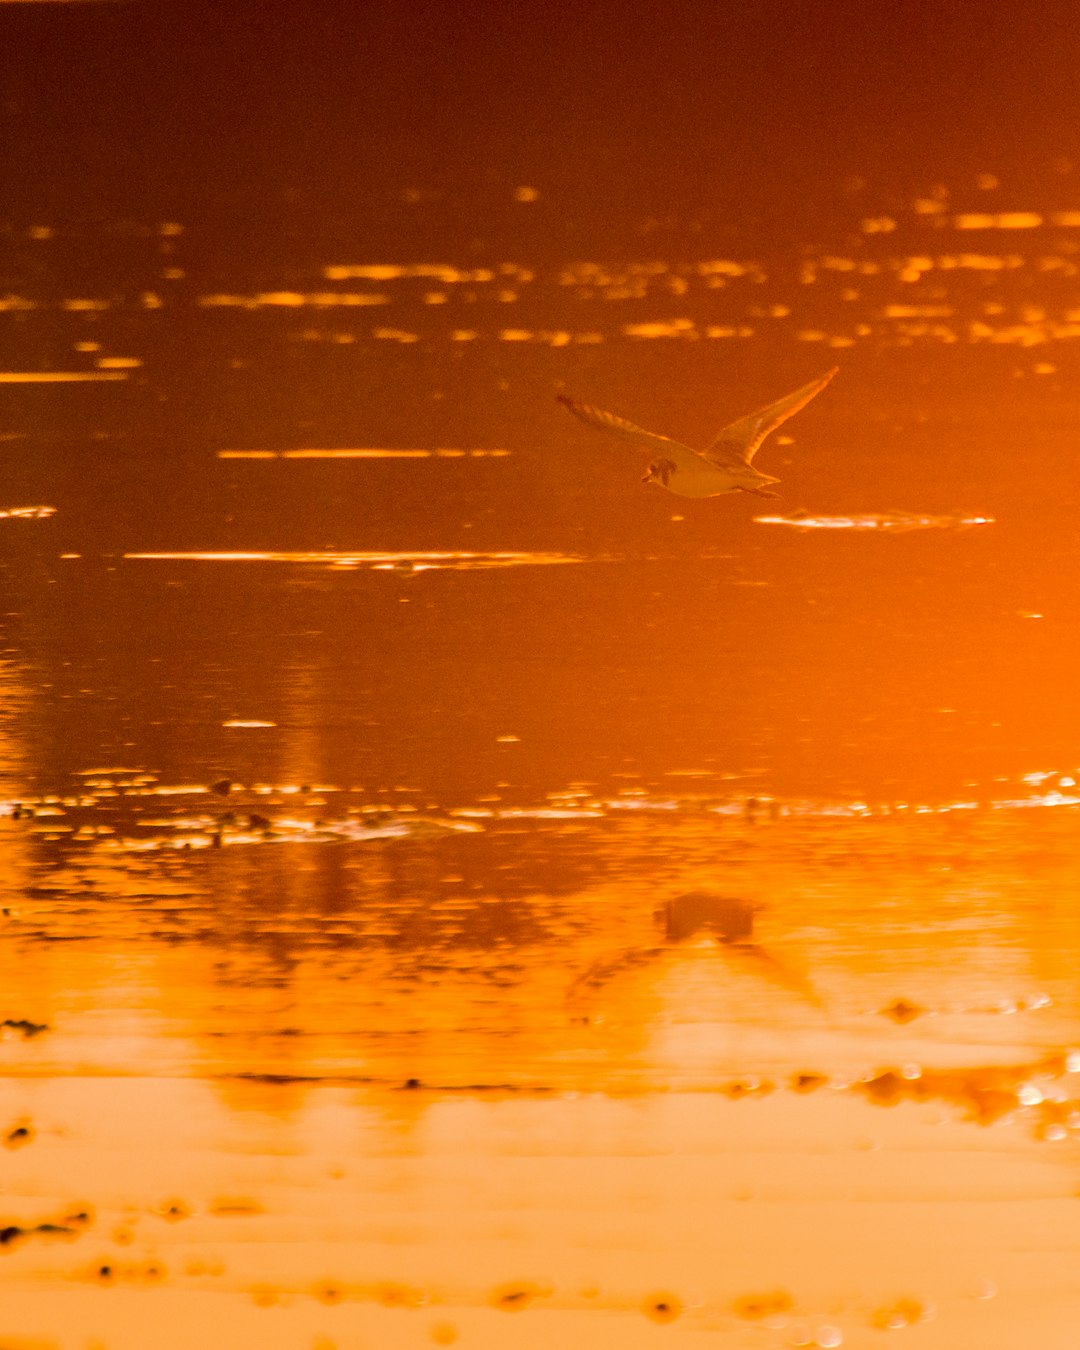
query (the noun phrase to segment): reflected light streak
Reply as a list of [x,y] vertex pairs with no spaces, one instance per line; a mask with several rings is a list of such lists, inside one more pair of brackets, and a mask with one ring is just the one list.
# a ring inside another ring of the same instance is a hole
[[286,291],[276,291],[250,295],[230,294],[211,294],[200,296],[197,302],[200,308],[236,308],[251,310],[265,307],[291,309],[310,307],[316,308],[377,306],[389,303],[388,297],[377,294],[351,293],[317,293],[311,294]]
[[314,459],[390,459],[451,458],[482,458],[509,457],[511,452],[505,449],[475,449],[469,450],[449,448],[427,449],[385,448],[372,447],[368,448],[308,448],[278,451],[260,449],[250,450],[228,449],[216,452],[219,459],[299,460]]
[[973,213],[961,214],[954,217],[953,224],[956,229],[966,230],[971,229],[1024,229],[1037,228],[1043,224],[1043,218],[1040,214],[1032,212],[1008,212],[995,214]]
[[[538,802],[502,805],[499,795],[478,797],[475,805],[449,806],[446,814],[456,819],[585,819],[661,815],[701,821],[716,816],[749,821],[887,819],[911,814],[927,816],[1038,808],[1080,807],[1076,776],[1052,771],[1022,775],[1012,789],[930,804],[914,804],[905,801],[747,795],[743,791],[660,795],[644,788],[624,788],[614,797],[580,788],[548,793]],[[160,783],[155,776],[133,768],[97,768],[74,771],[80,781],[73,796],[22,794],[13,799],[0,799],[0,816],[38,820],[86,810],[109,811],[119,788],[123,803],[141,797],[205,797],[219,789],[195,782]],[[341,792],[365,794],[361,786],[302,785],[298,782],[241,784],[229,781],[229,794],[234,802],[246,791],[265,799],[259,810],[284,803],[279,799],[307,795],[309,806],[323,807],[325,795]],[[417,809],[412,804],[368,802],[348,810],[385,819],[413,815]],[[221,723],[221,727],[239,729],[274,728],[280,724],[267,719],[234,718]],[[401,787],[399,793],[419,791]]]
[[755,523],[786,526],[801,530],[818,530],[901,533],[929,529],[947,529],[960,530],[996,522],[993,517],[978,515],[929,515],[901,512],[888,512],[834,516],[820,516],[798,513],[754,517]]
[[[444,284],[491,282],[495,277],[495,273],[491,268],[461,269],[448,264],[434,263],[405,265],[387,264],[329,265],[322,270],[326,280],[337,281],[355,279],[382,281],[410,278],[436,280]],[[519,270],[510,265],[505,265],[508,275],[514,275]]]
[[226,552],[177,551],[173,552],[134,552],[121,555],[126,560],[224,562],[278,562],[308,564],[323,564],[345,568],[367,566],[377,570],[417,571],[433,568],[468,568],[555,565],[582,562],[583,558],[567,554],[502,552],[484,553],[454,552],[339,552],[335,551],[289,552],[266,551]]
[[68,372],[50,371],[34,372],[0,371],[0,383],[66,383],[116,381],[126,380],[129,373],[125,370],[109,370],[88,372]]

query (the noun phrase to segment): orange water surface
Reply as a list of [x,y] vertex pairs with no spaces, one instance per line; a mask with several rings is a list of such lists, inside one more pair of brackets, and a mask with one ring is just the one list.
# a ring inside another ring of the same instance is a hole
[[[126,850],[106,803],[38,806],[41,815],[2,822],[7,863],[3,925],[4,1345],[75,1347],[186,1347],[210,1333],[229,1347],[591,1344],[647,1347],[666,1337],[749,1346],[876,1346],[884,1330],[908,1330],[924,1346],[1067,1345],[1080,1307],[1073,1254],[1080,1237],[1080,1015],[1073,977],[1080,934],[1070,907],[1079,865],[1076,807],[1043,803],[886,814],[791,803],[733,811],[703,801],[583,800],[535,811],[370,819],[364,836],[290,837],[288,821],[314,814],[301,794],[267,794],[255,833],[226,825],[220,850],[168,846],[206,831],[179,795],[142,824],[145,848]],[[82,842],[48,864],[48,832],[79,820]]]

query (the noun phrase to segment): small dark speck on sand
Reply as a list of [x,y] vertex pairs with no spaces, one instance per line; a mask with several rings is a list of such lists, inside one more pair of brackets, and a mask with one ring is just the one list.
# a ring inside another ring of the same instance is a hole
[[803,1093],[813,1091],[825,1086],[828,1080],[824,1074],[804,1070],[793,1075],[790,1082],[792,1090]]
[[926,1010],[918,1005],[899,997],[894,1002],[879,1010],[880,1014],[899,1024],[905,1024],[925,1014]]
[[642,1306],[642,1310],[645,1316],[658,1323],[668,1323],[679,1317],[683,1309],[682,1301],[675,1295],[667,1292],[652,1295],[647,1298]]
[[771,1316],[787,1313],[794,1307],[794,1300],[788,1292],[783,1290],[774,1290],[766,1292],[746,1294],[736,1299],[732,1307],[736,1315],[747,1320],[759,1320]]
[[539,1286],[529,1281],[503,1284],[492,1291],[491,1302],[494,1307],[506,1311],[520,1311],[525,1309],[537,1298],[543,1296],[546,1291]]

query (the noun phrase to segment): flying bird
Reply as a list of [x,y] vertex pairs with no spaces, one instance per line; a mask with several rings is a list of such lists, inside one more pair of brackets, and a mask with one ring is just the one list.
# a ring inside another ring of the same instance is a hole
[[767,436],[823,390],[839,369],[834,367],[822,376],[778,400],[725,426],[706,449],[699,452],[669,438],[642,430],[625,419],[559,394],[557,400],[583,422],[632,442],[655,456],[641,482],[654,482],[677,495],[699,499],[741,490],[764,497],[778,496],[765,486],[780,481],[776,478],[759,472],[752,466],[752,458]]

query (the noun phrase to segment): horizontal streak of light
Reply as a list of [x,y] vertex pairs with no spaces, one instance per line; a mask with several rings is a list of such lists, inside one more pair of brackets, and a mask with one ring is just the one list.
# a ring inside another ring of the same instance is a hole
[[763,516],[754,518],[755,523],[781,525],[803,530],[831,530],[901,532],[925,529],[963,529],[974,526],[993,523],[995,518],[980,516],[937,516],[896,513],[888,515],[876,514],[845,516]]
[[0,371],[0,383],[48,383],[110,381],[127,380],[128,371],[62,372],[24,372]]
[[259,551],[207,552],[193,551],[124,553],[122,557],[128,560],[235,562],[264,561],[310,563],[334,563],[348,565],[376,564],[391,567],[396,564],[437,566],[441,564],[468,563],[497,565],[524,564],[540,565],[579,562],[581,558],[571,555],[548,553],[501,552],[481,553],[448,551],[438,552],[419,552]]
[[[327,280],[336,281],[355,279],[374,281],[385,281],[406,278],[418,278],[438,281],[445,284],[466,283],[486,283],[495,279],[496,273],[489,268],[463,269],[447,264],[385,264],[331,265],[324,267],[323,274]],[[514,276],[525,269],[516,269],[509,265],[511,270],[504,271],[504,275]]]
[[23,519],[45,519],[55,514],[56,508],[49,506],[29,506],[25,507],[16,507],[0,509],[0,519],[18,518]]
[[707,338],[746,338],[754,336],[754,329],[745,325],[732,326],[728,325],[708,325],[702,332],[692,319],[680,318],[666,321],[636,323],[622,326],[621,332],[626,336],[636,339],[677,338],[697,339],[703,335]]
[[882,317],[887,319],[904,318],[951,317],[955,316],[955,309],[949,305],[886,304],[882,312]]
[[1007,212],[994,214],[984,213],[968,213],[954,216],[953,224],[956,229],[1025,229],[1036,228],[1044,224],[1042,215],[1032,212]]
[[104,768],[93,768],[85,770],[73,770],[74,776],[87,777],[97,777],[113,775],[140,775],[145,771],[141,769],[118,767],[113,766]]
[[485,457],[508,457],[512,452],[504,449],[477,450],[441,449],[436,450],[384,448],[345,448],[341,449],[301,449],[282,451],[260,450],[222,450],[217,452],[218,459],[394,459]]
[[198,296],[197,303],[201,308],[230,308],[253,309],[268,307],[292,309],[307,307],[323,308],[344,307],[378,306],[390,303],[387,296],[375,293],[328,292],[308,293],[285,291],[274,291],[248,295],[217,293]]

